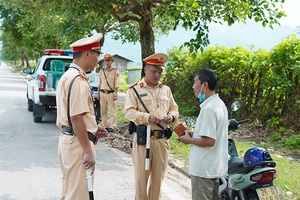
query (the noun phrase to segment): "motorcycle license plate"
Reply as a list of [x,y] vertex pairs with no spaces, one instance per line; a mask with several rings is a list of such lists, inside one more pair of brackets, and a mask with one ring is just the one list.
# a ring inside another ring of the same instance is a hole
[[260,200],[284,200],[284,196],[280,187],[280,186],[275,185],[277,186],[266,187],[264,188],[260,188],[256,189],[258,196]]

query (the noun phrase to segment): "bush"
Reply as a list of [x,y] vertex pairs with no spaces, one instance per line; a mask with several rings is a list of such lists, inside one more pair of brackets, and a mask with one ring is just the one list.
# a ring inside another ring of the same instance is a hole
[[249,118],[254,122],[261,124],[263,129],[276,130],[280,128],[285,128],[285,130],[292,130],[291,134],[300,129],[300,123],[298,123],[300,116],[300,96],[299,92],[300,78],[300,39],[292,35],[272,49],[270,52],[261,49],[256,51],[249,50],[242,47],[231,48],[221,47],[211,47],[201,53],[196,54],[195,58],[185,50],[174,48],[169,52],[169,61],[164,72],[163,83],[171,87],[175,100],[179,106],[179,112],[184,115],[191,116],[199,115],[199,102],[193,93],[192,86],[195,73],[202,68],[209,68],[214,70],[218,76],[218,86],[216,92],[225,103],[229,107],[232,102],[237,99],[241,99],[243,103],[243,108],[234,116],[238,119]]
[[283,141],[284,139],[284,143],[287,148],[287,149],[294,150],[299,150],[300,148],[300,135],[292,135],[292,136],[284,138]]

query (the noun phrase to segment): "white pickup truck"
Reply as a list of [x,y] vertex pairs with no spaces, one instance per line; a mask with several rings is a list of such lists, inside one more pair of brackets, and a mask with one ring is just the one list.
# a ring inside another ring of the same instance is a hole
[[33,111],[33,122],[41,122],[43,117],[45,116],[45,111],[56,107],[56,86],[59,80],[62,75],[69,67],[72,62],[73,56],[72,58],[73,52],[69,50],[46,49],[43,53],[44,55],[40,57],[33,71],[27,68],[22,71],[27,74],[31,74],[27,81],[27,91],[28,107],[28,111]]
[[[24,69],[23,72],[27,74],[31,74],[27,81],[27,97],[28,111],[33,111],[33,122],[41,122],[47,110],[51,110],[56,109],[56,87],[59,80],[62,75],[67,71],[71,64],[73,59],[73,51],[69,50],[50,49],[46,49],[43,53],[44,54],[38,61],[33,71],[29,68]],[[89,72],[91,71],[87,72],[89,79],[89,83],[93,97],[97,97],[97,92],[98,76],[95,71]],[[95,113],[98,121],[100,117],[99,101],[95,99]]]
[[99,72],[96,72],[96,69],[92,70],[94,71],[88,72],[87,73],[87,74],[89,78],[89,84],[92,96],[93,96],[94,102],[94,107],[96,119],[97,122],[101,120],[100,111],[100,103],[98,99],[97,100],[98,92],[98,88],[99,76]]
[[[73,51],[69,50],[47,49],[43,53],[43,57],[40,57],[33,71],[29,68],[24,69],[23,72],[27,74],[31,74],[27,81],[27,91],[28,107],[28,111],[33,111],[33,122],[41,122],[43,117],[45,116],[45,111],[50,110],[56,109],[56,87],[58,82],[60,78],[63,74],[70,66],[72,62],[73,58]],[[87,72],[89,78],[89,82],[91,90],[91,94],[95,97],[97,96],[97,92],[98,76],[94,71]],[[94,100],[95,104],[95,111],[97,116],[97,120],[99,120],[99,102]]]
[[[43,53],[44,54],[38,61],[33,71],[29,68],[24,69],[23,72],[27,74],[31,74],[27,81],[27,97],[28,111],[33,111],[33,122],[41,122],[47,110],[51,110],[56,109],[56,87],[59,80],[63,73],[68,70],[73,59],[73,51],[69,50],[50,49],[46,49]],[[97,97],[97,93],[98,75],[95,71],[88,71],[87,74],[89,77],[89,84],[91,89],[91,93],[93,97]],[[100,107],[99,102],[96,98],[94,101],[95,107],[96,120],[98,121],[100,117]]]

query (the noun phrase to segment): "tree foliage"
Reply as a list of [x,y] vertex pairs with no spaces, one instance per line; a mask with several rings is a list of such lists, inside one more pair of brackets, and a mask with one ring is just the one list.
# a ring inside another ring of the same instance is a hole
[[[189,52],[177,49],[172,49],[169,53],[172,60],[167,65],[163,82],[171,87],[176,101],[179,105],[180,113],[184,115],[197,115],[199,112],[199,101],[194,95],[192,89],[193,79],[196,72],[203,68],[209,68],[214,70],[218,76],[218,83],[217,92],[228,107],[235,100],[240,98],[243,102],[243,109],[238,112],[240,118],[251,118],[253,122],[258,122],[258,125],[266,128],[275,130],[284,127],[285,134],[290,134],[299,133],[300,103],[300,97],[299,93],[300,87],[299,81],[300,77],[300,39],[294,35],[290,35],[284,40],[270,51],[260,49],[255,51],[246,49],[242,47],[230,48],[216,46],[208,49],[196,55],[196,59],[192,59]],[[183,74],[182,67],[186,70]]]
[[21,37],[13,37],[14,40],[22,39],[22,46],[25,46],[36,51],[40,51],[46,48],[59,48],[68,47],[69,44],[79,38],[90,34],[94,31],[101,32],[105,35],[108,32],[113,32],[113,38],[122,40],[124,42],[141,42],[142,59],[156,52],[154,44],[156,36],[160,34],[168,34],[170,30],[175,30],[180,26],[190,30],[196,31],[195,37],[182,45],[188,47],[190,52],[195,52],[198,50],[203,50],[209,43],[209,23],[226,23],[230,26],[236,22],[244,22],[248,19],[253,19],[264,26],[278,24],[278,19],[284,16],[284,12],[279,9],[284,0],[216,0],[212,1],[202,0],[193,1],[181,0],[144,0],[140,1],[134,0],[92,0],[88,1],[82,0],[66,0],[62,1],[50,0],[12,0],[10,1],[0,0],[1,18],[4,18],[5,23],[3,25],[4,35],[12,26]]

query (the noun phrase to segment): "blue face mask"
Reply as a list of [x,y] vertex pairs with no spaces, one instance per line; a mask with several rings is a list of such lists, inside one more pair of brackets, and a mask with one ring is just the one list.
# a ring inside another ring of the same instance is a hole
[[203,93],[201,92],[203,87],[203,84],[201,88],[201,89],[198,95],[199,100],[201,103],[204,102],[205,98],[205,93]]

